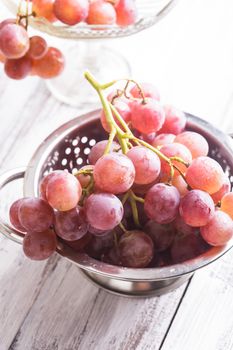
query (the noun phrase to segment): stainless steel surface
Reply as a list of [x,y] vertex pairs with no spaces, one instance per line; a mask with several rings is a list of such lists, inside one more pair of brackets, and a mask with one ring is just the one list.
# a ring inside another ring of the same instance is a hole
[[[52,24],[44,19],[40,18],[29,18],[30,25],[39,30],[54,36],[73,39],[93,39],[114,38],[128,36],[143,30],[155,24],[167,14],[175,5],[179,1],[175,0],[136,0],[138,11],[138,16],[135,24],[126,27],[122,27],[115,25],[88,25],[83,23],[73,26],[68,26],[58,22]],[[18,1],[16,0],[2,0],[3,2],[11,12],[15,14],[17,13]],[[22,7],[26,9],[26,6]]]
[[[145,296],[161,294],[172,290],[189,278],[194,271],[209,264],[217,259],[227,252],[233,246],[233,240],[223,247],[212,247],[208,251],[197,257],[179,264],[158,268],[151,268],[137,269],[127,268],[110,265],[96,260],[83,253],[77,253],[60,240],[57,250],[58,254],[66,258],[81,268],[90,279],[101,287],[112,292],[124,295]],[[63,125],[52,133],[39,147],[34,154],[26,170],[24,182],[24,192],[25,196],[38,196],[39,192],[39,183],[43,176],[49,172],[56,169],[67,169],[71,171],[75,170],[82,165],[86,161],[88,152],[93,144],[106,137],[99,122],[99,110],[95,111],[74,119]],[[219,162],[232,181],[233,167],[233,142],[231,138],[215,128],[205,121],[191,115],[187,114],[188,124],[188,129],[199,132],[207,138],[210,146],[210,155]],[[0,188],[8,181],[5,174],[4,181],[0,181]],[[8,237],[12,239],[12,235],[8,232]],[[13,179],[12,173],[9,173],[10,178]],[[3,229],[2,223],[0,228]],[[12,232],[17,233],[14,229]]]

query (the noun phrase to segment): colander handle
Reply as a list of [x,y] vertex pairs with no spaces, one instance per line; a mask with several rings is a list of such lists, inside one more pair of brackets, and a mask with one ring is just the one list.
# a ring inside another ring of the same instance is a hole
[[[18,168],[7,171],[0,175],[0,190],[4,188],[7,184],[13,182],[13,181],[24,177],[26,169],[26,167],[21,167],[23,168]],[[0,217],[0,233],[1,233],[11,240],[20,244],[22,244],[23,240],[24,234],[14,228],[10,226]]]

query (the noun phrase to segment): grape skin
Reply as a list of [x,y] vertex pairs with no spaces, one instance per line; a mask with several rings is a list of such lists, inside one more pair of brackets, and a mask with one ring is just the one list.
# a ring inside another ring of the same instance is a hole
[[214,203],[210,195],[204,191],[198,190],[192,190],[182,198],[180,206],[180,214],[186,224],[195,227],[200,227],[206,225],[213,216],[215,211]]
[[26,231],[24,227],[21,224],[19,218],[19,208],[22,203],[24,200],[23,198],[16,201],[12,204],[10,208],[9,215],[10,221],[11,223],[16,229],[21,231],[24,232]]
[[40,59],[34,60],[33,65],[33,69],[38,76],[44,79],[50,79],[55,77],[61,74],[64,68],[65,60],[63,55],[59,49],[53,47],[49,47],[48,50],[44,56]]
[[231,218],[233,221],[233,192],[228,192],[230,193],[225,194],[221,200],[221,210],[228,214]]
[[137,15],[137,8],[134,0],[119,0],[115,6],[117,18],[117,24],[121,26],[127,26],[132,24],[135,23]]
[[[181,144],[177,143],[171,143],[173,144],[168,144],[163,146],[160,150],[164,155],[170,158],[171,157],[178,157],[182,159],[184,161],[189,164],[192,160],[192,156],[190,150],[189,152],[188,148]],[[161,159],[161,172],[164,174],[170,175],[170,166],[165,160]],[[186,172],[187,167],[179,161],[174,161],[173,159],[172,163],[183,173],[187,173]],[[176,170],[175,169],[174,174],[175,177],[180,175],[180,173]]]
[[134,181],[135,177],[135,169],[133,164],[131,160],[126,156],[122,154],[114,153],[109,154],[105,155],[100,158],[95,165],[94,172],[93,174],[96,187],[103,192],[107,192],[115,194],[123,193],[127,191],[132,185]]
[[48,49],[48,47],[46,41],[42,37],[38,36],[32,36],[30,39],[30,45],[29,49],[26,55],[32,59],[39,59],[43,57],[46,53]]
[[136,146],[132,148],[127,152],[127,158],[128,156],[131,160],[135,168],[136,173],[135,174],[135,181],[134,179],[135,184],[145,185],[151,183],[157,179],[159,175],[161,167],[161,165],[159,157],[153,152],[151,150],[141,146]]
[[165,133],[169,133],[177,135],[181,133],[185,128],[186,124],[186,118],[184,112],[170,105],[165,105],[164,107],[165,115],[165,119],[164,123],[162,127],[158,132],[158,134]]
[[40,194],[41,198],[45,200],[46,202],[47,200],[47,194],[46,196],[47,185],[50,179],[56,175],[57,174],[63,174],[63,171],[61,170],[56,170],[52,172],[47,175],[41,180],[40,185]]
[[46,230],[48,231],[40,232],[28,232],[25,236],[23,242],[23,250],[25,255],[29,258],[33,260],[44,260],[48,258],[55,252],[57,244],[57,240],[54,231],[50,230]]
[[87,232],[88,230],[88,226],[81,208],[76,207],[76,208],[70,210],[65,212],[56,212],[55,219],[55,231],[58,236],[68,241],[75,241],[82,238]]
[[86,200],[84,205],[86,217],[88,222],[93,228],[104,231],[111,230],[118,225],[121,221],[123,217],[123,207],[121,202],[116,196],[112,194],[102,193],[97,193],[89,196]]
[[175,142],[182,144],[187,147],[190,151],[192,155],[193,160],[194,159],[201,156],[207,156],[207,155],[209,151],[209,147],[208,143],[204,137],[198,133],[194,132],[186,131],[176,136],[174,143]]
[[69,173],[63,171],[62,173],[58,173],[49,179],[46,189],[46,197],[49,204],[55,209],[62,211],[67,211],[72,209],[76,207],[81,197],[82,193],[82,189],[80,184],[76,177]]
[[[131,110],[129,106],[129,103],[121,98],[116,99],[113,104],[116,109],[122,118],[127,124],[130,122],[131,118]],[[110,127],[108,123],[103,109],[100,116],[102,127],[108,132],[110,132]],[[122,127],[121,124],[114,115],[114,112],[113,114],[114,120],[115,120],[117,125],[121,127]]]
[[217,210],[212,218],[208,223],[206,226],[201,227],[200,231],[203,238],[207,243],[213,246],[219,246],[224,245],[232,238],[233,234],[233,222],[229,215],[222,211],[218,210]]
[[37,17],[42,17],[46,18],[49,22],[53,22],[57,20],[55,15],[54,12],[53,6],[54,4],[54,0],[32,0],[32,8],[33,12],[35,12]]
[[129,231],[123,235],[120,239],[118,248],[119,250],[120,259],[124,267],[141,268],[146,267],[151,261],[153,257],[154,253],[154,247],[152,239],[148,235],[141,231],[137,230],[132,230],[134,231]]
[[115,24],[116,22],[116,12],[113,6],[109,3],[102,0],[97,0],[95,1],[90,3],[89,9],[89,13],[87,18],[86,21],[88,24],[103,25],[108,25]]
[[[92,148],[88,156],[88,160],[91,165],[95,165],[98,159],[102,157],[103,156],[108,143],[108,140],[104,140],[97,143]],[[111,145],[109,152],[113,152],[114,150],[119,148],[119,144],[117,142],[113,142]]]
[[177,189],[173,186],[166,185],[162,183],[154,185],[147,193],[145,199],[144,207],[146,215],[151,219],[156,222],[160,224],[166,224],[171,223],[175,219],[178,214],[179,210],[180,199],[180,195]]
[[62,22],[66,24],[71,26],[85,20],[88,16],[89,4],[88,0],[55,0],[54,3],[53,8],[55,16]]
[[[157,89],[154,85],[149,83],[143,83],[145,82],[141,83],[140,82],[140,86],[142,90],[144,95],[146,98],[150,98],[155,100],[160,101],[160,95]],[[134,98],[142,98],[142,96],[140,93],[140,91],[137,85],[136,85],[131,88],[130,93]]]
[[168,134],[162,133],[164,134],[160,134],[156,136],[152,142],[152,146],[157,147],[173,143],[175,139],[176,136],[173,134]]
[[198,157],[192,161],[191,165],[187,168],[186,179],[191,188],[195,189],[199,189],[207,192],[210,194],[217,192],[222,186],[224,182],[224,173],[220,165],[213,159],[209,157]]
[[147,223],[144,227],[144,231],[150,236],[154,244],[154,250],[158,252],[162,252],[169,248],[171,245],[174,239],[175,235],[175,231],[171,224],[163,225],[161,225],[154,222],[154,221],[151,220],[147,222]]
[[179,263],[192,259],[199,256],[201,254],[207,249],[205,243],[199,235],[189,234],[191,235],[180,236],[175,239],[170,251],[171,251],[172,262],[176,264]]
[[195,234],[196,233],[198,229],[195,227],[193,227],[185,223],[184,219],[179,215],[175,219],[172,224],[177,233],[177,236],[182,236],[191,234]]
[[173,177],[172,181],[172,185],[176,187],[178,190],[182,198],[184,196],[188,193],[188,186],[186,182],[180,174],[179,176],[177,176]]
[[213,199],[215,204],[216,204],[221,201],[222,197],[227,193],[230,192],[231,186],[230,181],[227,175],[224,175],[224,182],[220,189],[216,192],[212,194],[211,195],[212,199]]
[[21,225],[25,228],[25,231],[29,231],[40,232],[46,231],[52,225],[54,221],[54,214],[53,210],[48,203],[41,199],[37,198],[24,198],[21,203],[19,207],[18,214],[19,221]]
[[27,52],[29,48],[29,38],[26,30],[21,26],[17,24],[12,23],[8,23],[3,26],[0,32],[0,49],[6,58],[13,59],[15,59],[23,57]]
[[15,80],[19,80],[23,79],[29,75],[31,71],[32,67],[32,63],[30,59],[26,56],[23,57],[18,59],[6,59],[4,67],[5,72],[8,77]]
[[[82,188],[86,188],[90,183],[91,179],[91,175],[88,174],[84,174],[80,173],[75,175],[78,180],[80,183]],[[93,165],[86,165],[79,169],[82,170],[92,170],[93,172],[94,167]]]

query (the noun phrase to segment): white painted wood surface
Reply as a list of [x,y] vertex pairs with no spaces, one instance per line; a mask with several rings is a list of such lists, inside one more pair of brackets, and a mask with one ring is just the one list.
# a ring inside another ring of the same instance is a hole
[[[0,350],[132,350],[233,350],[233,276],[232,251],[217,262],[197,273],[189,284],[183,286],[174,292],[158,298],[136,300],[116,297],[101,291],[85,280],[76,267],[65,260],[55,256],[47,262],[32,262],[24,258],[20,246],[0,236]],[[181,0],[177,7],[158,25],[134,37],[108,42],[108,45],[120,50],[130,60],[134,74],[137,79],[155,82],[159,87],[164,100],[175,104],[185,110],[205,118],[227,132],[233,131],[233,23],[232,19],[233,9],[232,0]],[[7,79],[0,68],[0,171],[27,164],[35,148],[52,130],[64,122],[82,112],[90,109],[88,105],[81,109],[73,108],[60,103],[51,96],[43,82],[34,77],[21,82],[14,82]],[[9,200],[17,197],[21,182],[0,194],[0,207],[2,216]],[[0,19],[8,14],[0,4]],[[57,45],[62,45],[62,41],[56,41]]]

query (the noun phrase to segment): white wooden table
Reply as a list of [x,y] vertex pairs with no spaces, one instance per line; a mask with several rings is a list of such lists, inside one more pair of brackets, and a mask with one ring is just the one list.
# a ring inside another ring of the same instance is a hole
[[[45,262],[32,262],[23,256],[21,247],[0,236],[0,350],[159,350],[229,350],[233,348],[233,252],[229,253],[217,262],[195,274],[191,281],[174,292],[160,297],[148,299],[127,299],[111,295],[95,287],[83,278],[78,269],[67,261],[56,256]],[[158,25],[136,36],[112,42],[108,45],[120,50],[131,62],[135,78],[141,80],[154,82],[159,88],[164,99],[187,111],[205,118],[227,132],[233,131],[233,0],[181,0],[180,4]],[[38,144],[56,127],[84,111],[61,104],[53,98],[42,81],[34,77],[21,82],[14,82],[7,79],[0,68],[0,165],[1,171],[26,164]],[[7,199],[16,198],[20,183],[8,190],[9,194],[2,193],[0,197],[1,212],[5,209]],[[8,12],[1,8],[1,18]]]

